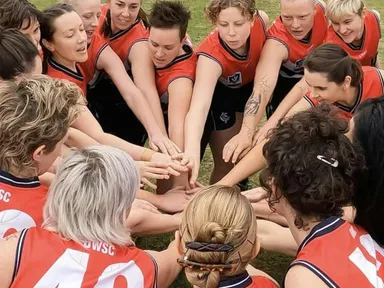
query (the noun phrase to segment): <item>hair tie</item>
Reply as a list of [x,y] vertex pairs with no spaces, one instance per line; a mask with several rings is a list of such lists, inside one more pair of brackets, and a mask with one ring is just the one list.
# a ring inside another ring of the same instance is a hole
[[317,159],[331,166],[336,168],[337,166],[338,168],[339,163],[336,159],[332,158],[328,159],[324,156],[322,155],[317,155]]
[[186,248],[187,248],[201,252],[229,252],[233,251],[234,247],[232,245],[228,244],[213,243],[193,242],[186,242],[185,244]]

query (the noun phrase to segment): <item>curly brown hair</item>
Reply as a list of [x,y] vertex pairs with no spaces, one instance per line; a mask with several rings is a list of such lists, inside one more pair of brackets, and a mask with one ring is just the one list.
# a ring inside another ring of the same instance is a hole
[[[361,177],[364,166],[364,160],[360,149],[353,145],[344,134],[348,131],[348,122],[342,118],[336,117],[337,110],[328,105],[324,104],[316,108],[300,112],[283,122],[280,121],[276,128],[271,131],[267,142],[263,148],[263,154],[268,164],[267,169],[260,178],[262,186],[268,191],[268,201],[271,208],[283,197],[295,211],[295,225],[300,229],[307,229],[308,225],[303,218],[315,218],[320,221],[332,216],[343,216],[342,207],[351,203],[352,197],[357,185],[357,180]],[[320,160],[317,156],[322,156],[329,164]],[[275,192],[272,194],[272,185]]]
[[80,89],[74,84],[66,80],[54,79],[44,75],[37,75],[29,78],[22,79],[18,82],[6,81],[2,82],[0,88],[0,169],[9,172],[16,172],[21,175],[30,175],[36,176],[37,172],[33,158],[34,151],[40,146],[45,145],[44,152],[49,153],[54,150],[58,142],[64,138],[68,131],[69,125],[73,122],[80,112],[80,106],[82,94]]
[[255,6],[255,0],[211,0],[209,4],[205,9],[206,14],[209,20],[215,25],[218,19],[219,15],[221,11],[226,9],[232,7],[238,8],[241,12],[243,16],[246,16],[250,18],[248,19],[252,19],[254,15],[258,13],[258,11]]

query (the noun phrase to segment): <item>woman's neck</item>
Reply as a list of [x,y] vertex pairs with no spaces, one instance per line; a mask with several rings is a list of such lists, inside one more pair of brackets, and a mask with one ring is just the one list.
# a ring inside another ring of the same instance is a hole
[[349,106],[353,106],[356,102],[357,97],[359,92],[357,87],[350,86],[349,88],[345,90],[345,91],[341,97],[342,98],[338,101],[336,102]]
[[295,216],[293,215],[288,215],[290,216],[285,216],[287,220],[288,224],[288,226],[298,246],[301,244],[310,233],[314,226],[316,226],[319,222],[319,221],[312,219],[305,219],[304,222],[308,224],[305,230],[303,229],[299,229],[295,224]]
[[76,66],[76,62],[65,59],[59,55],[55,54],[57,55],[53,55],[52,58],[58,63],[62,65],[68,69],[73,70],[71,71],[77,72]]
[[358,35],[355,39],[355,40],[352,41],[352,45],[356,46],[360,46],[362,44],[363,36],[365,28],[364,20],[363,19],[362,24],[360,31]]

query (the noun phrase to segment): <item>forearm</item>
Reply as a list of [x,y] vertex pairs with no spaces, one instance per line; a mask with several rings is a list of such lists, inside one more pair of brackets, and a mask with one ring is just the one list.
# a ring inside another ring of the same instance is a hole
[[203,135],[206,118],[207,113],[195,113],[195,111],[190,111],[187,115],[185,123],[185,152],[191,153],[200,154],[200,146],[202,135]]
[[101,144],[83,132],[77,129],[73,128],[69,128],[67,141],[65,143],[68,147],[85,148],[94,145],[96,145]]
[[262,153],[262,149],[265,142],[258,143],[238,164],[234,165],[236,166],[221,180],[216,184],[232,186],[235,185],[244,179],[261,170],[266,166],[265,160]]
[[173,121],[169,123],[168,132],[170,140],[177,145],[180,149],[184,150],[184,128],[185,124],[184,119],[180,121],[170,120]]
[[140,189],[137,193],[136,196],[137,199],[139,199],[147,201],[152,204],[158,208],[160,208],[159,206],[160,198],[159,200],[159,195],[157,195],[154,193]]
[[155,235],[171,232],[177,230],[180,224],[180,220],[176,217],[166,214],[156,214],[151,212],[147,210],[139,209],[132,209],[128,218],[128,227],[131,229],[133,234],[142,236]]

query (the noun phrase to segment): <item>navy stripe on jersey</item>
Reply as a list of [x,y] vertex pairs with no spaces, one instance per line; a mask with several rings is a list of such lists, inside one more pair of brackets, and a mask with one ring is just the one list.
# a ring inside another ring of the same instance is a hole
[[133,23],[132,25],[127,28],[128,29],[122,30],[120,31],[115,34],[114,34],[109,37],[110,41],[111,41],[115,40],[119,38],[130,31],[133,27],[137,25],[141,20],[140,18],[137,18]]
[[238,60],[242,60],[243,61],[248,59],[250,46],[250,38],[251,36],[248,37],[247,42],[247,48],[248,50],[246,54],[245,55],[241,55],[236,52],[232,49],[222,40],[220,36],[218,36],[219,40],[219,42],[224,49],[233,57]]
[[201,55],[211,59],[212,60],[213,60],[219,64],[221,68],[222,71],[224,71],[223,67],[219,60],[217,59],[211,55],[203,52],[198,52],[197,55],[199,56]]
[[191,47],[189,45],[185,44],[184,44],[182,48],[186,53],[182,55],[176,57],[168,64],[163,67],[155,67],[156,70],[163,70],[168,68],[175,64],[183,61],[188,59],[193,55],[193,51]]
[[346,222],[338,217],[332,216],[324,220],[318,224],[312,229],[310,233],[299,246],[297,254],[309,243],[313,240],[317,238],[332,232],[338,228]]
[[353,114],[361,102],[362,98],[363,86],[363,82],[361,82],[358,87],[358,94],[355,102],[352,107],[336,102],[333,104],[337,107],[342,110],[350,113]]
[[313,107],[314,109],[315,105],[311,99],[311,98],[306,95],[302,97],[304,97],[304,98],[311,106],[312,107]]
[[155,267],[155,272],[154,283],[153,288],[157,288],[157,284],[158,270],[158,265],[156,261],[153,256],[146,252],[146,253],[151,259]]
[[296,265],[300,265],[305,267],[310,270],[322,280],[328,287],[333,288],[339,288],[339,287],[331,278],[327,276],[328,275],[314,265],[306,261],[300,260],[299,261],[295,261],[291,264],[289,268],[290,268]]
[[62,72],[71,77],[76,79],[80,81],[83,81],[83,76],[77,65],[76,66],[77,73],[69,69],[63,65],[57,62],[52,58],[49,58],[48,60],[48,64],[52,66],[53,68]]
[[288,44],[282,40],[276,37],[272,36],[268,36],[267,39],[267,40],[269,39],[277,41],[284,45],[287,50],[288,54],[287,58],[283,61],[283,63],[289,61],[290,57],[290,50]]
[[244,273],[238,276],[230,278],[230,279],[223,280],[219,282],[218,288],[243,288],[247,287],[252,284],[252,279],[247,272]]
[[28,179],[19,178],[8,173],[0,170],[0,183],[2,183],[16,187],[27,188],[33,188],[38,187],[40,186],[40,182],[38,178],[39,177],[35,177]]
[[20,266],[22,251],[23,251],[23,247],[27,231],[29,230],[27,229],[23,229],[20,234],[16,248],[16,252],[15,261],[14,270],[11,283],[13,283],[14,280],[17,275]]

